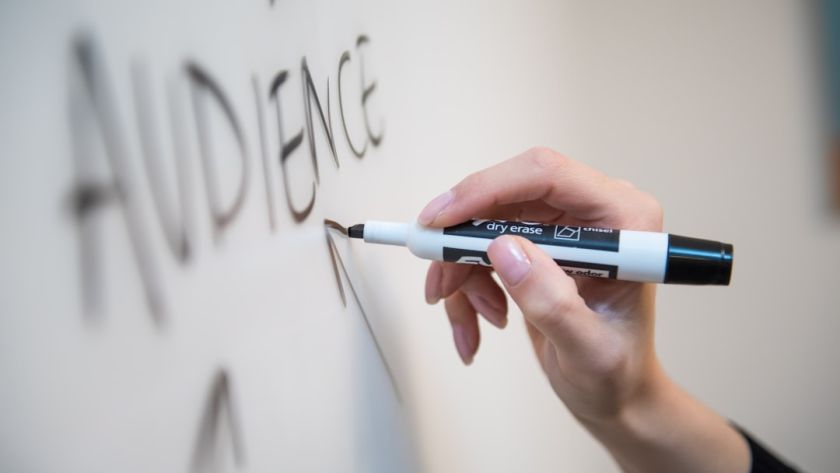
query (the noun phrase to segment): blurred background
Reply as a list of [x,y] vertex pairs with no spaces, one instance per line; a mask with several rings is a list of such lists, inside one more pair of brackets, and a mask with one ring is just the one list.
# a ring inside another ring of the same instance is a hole
[[[533,358],[518,312],[503,332],[483,323],[481,347],[472,367],[460,364],[442,307],[423,303],[424,262],[399,249],[361,247],[324,232],[324,219],[350,224],[369,219],[411,221],[427,201],[468,174],[538,145],[547,146],[654,194],[665,208],[665,231],[734,243],[734,276],[730,287],[661,287],[658,293],[657,352],[670,375],[705,403],[750,431],[790,462],[809,472],[835,472],[840,461],[840,369],[840,290],[840,5],[802,0],[424,2],[251,0],[237,3],[191,0],[26,2],[7,0],[0,7],[0,104],[0,220],[0,469],[11,471],[316,471],[617,472],[614,462],[557,401]],[[334,156],[318,114],[307,120],[303,56],[326,119],[331,117]],[[181,230],[190,244],[190,257],[172,250],[169,238]],[[279,150],[300,131],[303,140],[285,162]],[[232,209],[242,201],[231,222],[218,225],[219,209]],[[278,95],[270,93],[281,71],[288,72]],[[360,160],[346,137],[368,148]],[[360,91],[375,81],[375,90],[363,104]]]

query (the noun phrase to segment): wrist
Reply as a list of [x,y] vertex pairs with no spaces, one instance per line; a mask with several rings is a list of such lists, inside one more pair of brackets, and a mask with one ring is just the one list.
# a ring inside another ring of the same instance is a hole
[[606,415],[597,417],[576,417],[589,432],[603,443],[613,440],[644,442],[646,438],[654,436],[660,419],[670,410],[679,389],[665,373],[657,363],[653,363],[647,375],[621,402],[612,412]]
[[614,415],[597,419],[579,419],[589,432],[606,448],[625,472],[695,472],[744,473],[749,470],[750,458],[748,446],[743,436],[724,419],[689,395],[668,377],[658,365],[644,384],[617,409]]

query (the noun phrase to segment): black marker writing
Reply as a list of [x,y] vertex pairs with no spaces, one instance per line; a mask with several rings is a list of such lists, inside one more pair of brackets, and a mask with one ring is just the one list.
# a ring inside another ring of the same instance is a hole
[[266,194],[268,219],[270,228],[273,232],[276,228],[276,224],[273,181],[271,178],[266,140],[265,119],[260,86],[257,78],[253,76],[252,83],[254,91],[256,112],[257,112],[258,128],[261,159],[263,164],[264,182]]
[[187,233],[187,226],[189,211],[188,201],[189,177],[186,167],[185,147],[183,141],[183,128],[182,117],[178,114],[173,91],[169,89],[169,98],[173,146],[172,157],[175,163],[177,193],[180,215],[174,215],[173,205],[168,204],[171,200],[171,193],[167,187],[161,161],[162,151],[157,135],[147,74],[146,69],[136,64],[133,71],[134,100],[146,178],[151,189],[151,194],[158,219],[168,246],[177,260],[185,262],[190,258],[190,245]]
[[337,231],[342,234],[346,234],[346,229],[336,222],[331,220],[324,220],[325,235],[331,262],[336,282],[343,305],[347,307],[347,299],[341,277],[342,272],[347,281],[351,293],[358,306],[367,330],[370,335],[397,398],[402,403],[402,398],[392,371],[388,363],[381,346],[378,341],[356,290],[352,283],[348,272],[341,257],[334,241],[332,232]]
[[338,100],[342,125],[348,144],[355,156],[362,159],[367,149],[368,142],[368,138],[366,135],[364,145],[359,149],[355,146],[349,132],[345,116],[342,93],[342,74],[344,65],[351,60],[349,51],[344,51],[339,62],[337,77]]
[[320,124],[327,141],[332,156],[337,168],[339,164],[332,131],[332,120],[330,110],[329,78],[327,81],[327,113],[326,118],[307,64],[305,56],[301,61],[301,73],[303,88],[303,100],[307,126],[307,133],[310,150],[310,154],[313,164],[315,170],[316,182],[319,182],[319,174],[315,144],[312,111],[312,99],[314,99],[316,105]]
[[[101,57],[93,42],[86,37],[80,37],[74,43],[74,64],[77,74],[72,74],[78,81],[70,80],[70,102],[69,106],[76,174],[76,183],[71,194],[74,205],[74,216],[79,223],[81,254],[81,276],[86,314],[93,314],[99,309],[99,297],[102,280],[100,259],[97,255],[101,250],[100,227],[93,219],[108,202],[118,201],[123,219],[143,285],[146,298],[150,311],[157,322],[163,321],[163,304],[157,277],[158,273],[153,261],[133,182],[130,177],[125,145],[113,97]],[[97,153],[96,138],[101,140],[106,158],[108,178],[97,178],[96,173],[101,170],[94,157]]]
[[[303,129],[299,130],[290,140],[286,142],[283,127],[282,110],[280,96],[280,89],[285,82],[288,76],[288,71],[283,70],[277,73],[274,78],[269,90],[269,96],[274,100],[276,105],[278,142],[280,143],[279,160],[284,183],[287,206],[295,221],[299,223],[306,219],[314,206],[315,201],[316,187],[315,181],[312,184],[312,192],[310,200],[302,210],[296,209],[292,201],[288,169],[286,163],[292,153],[299,147],[302,142],[303,134]],[[315,168],[316,176],[317,174],[317,162],[313,160],[312,164]]]
[[376,87],[376,82],[374,81],[367,85],[366,84],[364,70],[364,64],[362,54],[362,46],[368,44],[371,40],[365,35],[360,35],[357,39],[357,51],[360,57],[360,68],[362,95],[363,117],[368,136],[374,146],[379,146],[382,140],[384,131],[382,131],[377,135],[372,131],[368,114],[368,102]]
[[[157,117],[147,68],[135,61],[130,74],[141,163],[134,169],[112,87],[102,56],[91,38],[85,35],[77,41],[73,50],[69,80],[69,129],[72,135],[75,176],[71,193],[72,214],[78,228],[83,303],[86,315],[99,311],[104,280],[101,257],[103,245],[100,224],[102,209],[114,204],[122,215],[148,306],[158,321],[164,312],[162,289],[151,238],[161,236],[174,262],[182,266],[200,256],[196,254],[201,237],[194,223],[193,166],[200,165],[206,198],[204,205],[216,240],[234,224],[246,205],[254,168],[263,173],[269,229],[273,232],[277,229],[274,188],[278,170],[282,180],[287,208],[294,222],[299,224],[307,219],[315,207],[320,174],[315,128],[319,128],[337,168],[339,163],[332,120],[330,79],[326,79],[326,110],[319,94],[305,58],[300,62],[301,86],[305,122],[290,135],[286,134],[283,109],[287,96],[281,97],[290,72],[282,69],[274,74],[267,91],[261,91],[259,77],[251,74],[257,129],[249,138],[258,140],[252,148],[248,146],[249,137],[234,103],[221,83],[195,61],[187,61],[175,79],[167,81],[165,89],[169,115],[171,153],[165,153],[160,124],[167,122]],[[338,64],[338,75],[339,113],[345,137],[353,153],[360,157],[381,143],[382,133],[375,134],[369,125],[370,101],[377,82],[366,82],[362,52],[370,42],[367,36],[359,35],[357,42],[357,57],[352,59],[348,50],[343,53]],[[349,99],[339,83],[348,66],[358,66],[362,84],[357,97],[366,131],[361,147],[350,137],[345,107]],[[304,133],[314,176],[295,180],[287,163],[304,142]],[[237,149],[228,155],[220,155],[214,138],[221,134],[233,137]],[[234,189],[224,189],[222,171],[230,161],[239,172]],[[196,133],[194,137],[189,136],[180,104],[184,103],[186,97],[191,105]],[[160,233],[151,230],[142,203],[144,196],[150,201]],[[304,203],[293,201],[292,187],[301,185],[312,187]],[[198,159],[193,163],[185,139],[197,139]],[[184,81],[190,93],[185,97],[178,97],[175,80]],[[248,148],[260,150],[262,166],[254,167]],[[264,106],[273,106],[277,123],[268,124]],[[277,150],[269,149],[272,135],[277,137]]]
[[230,440],[230,448],[236,467],[240,469],[245,465],[244,447],[239,415],[232,394],[231,383],[226,370],[221,369],[216,372],[210,386],[203,408],[193,452],[190,470],[195,473],[212,472],[219,471],[223,450],[218,443],[222,421],[226,420],[228,428],[226,437]]
[[[192,94],[198,135],[209,205],[217,234],[230,224],[242,206],[248,188],[249,166],[243,132],[230,103],[219,85],[197,64],[191,62],[186,65],[187,72],[192,81]],[[210,135],[209,124],[206,116],[207,106],[205,101],[211,97],[220,107],[237,140],[239,146],[241,167],[240,182],[233,202],[226,208],[221,202],[218,176],[210,142]]]

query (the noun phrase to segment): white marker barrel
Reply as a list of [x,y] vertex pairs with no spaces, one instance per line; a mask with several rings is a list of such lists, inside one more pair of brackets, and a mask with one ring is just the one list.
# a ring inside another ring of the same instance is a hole
[[403,246],[407,246],[412,253],[421,258],[469,264],[491,265],[486,252],[491,241],[500,235],[516,235],[530,240],[549,255],[570,275],[660,283],[728,285],[731,277],[733,248],[730,244],[662,233],[560,225],[550,225],[492,220],[474,220],[443,229],[424,227],[416,224],[370,221],[361,226],[351,227],[349,234],[354,237],[363,237],[366,242]]

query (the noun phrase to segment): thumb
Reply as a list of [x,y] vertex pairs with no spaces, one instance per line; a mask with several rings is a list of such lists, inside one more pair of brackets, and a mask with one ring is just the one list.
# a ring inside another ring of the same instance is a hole
[[590,310],[578,293],[575,281],[564,272],[546,253],[524,238],[509,236],[501,236],[493,241],[488,248],[488,256],[506,289],[521,310],[526,319],[548,338],[552,341],[556,348],[569,354],[581,354],[596,343],[600,333],[599,322],[596,314]]

